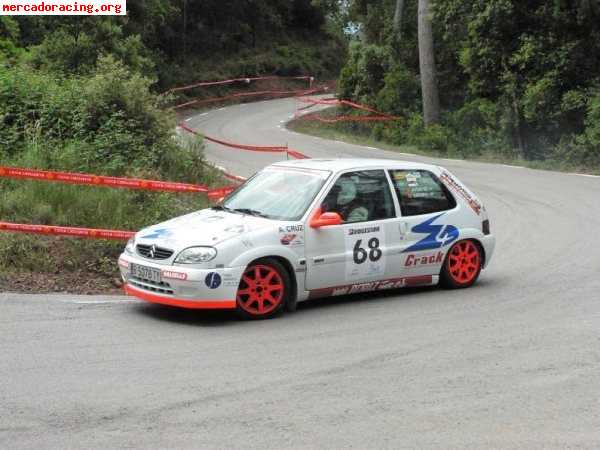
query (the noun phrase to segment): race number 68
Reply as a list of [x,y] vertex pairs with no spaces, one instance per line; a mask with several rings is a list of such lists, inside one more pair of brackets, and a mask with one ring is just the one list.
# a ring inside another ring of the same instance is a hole
[[382,251],[379,247],[380,243],[378,238],[374,237],[368,241],[368,250],[362,247],[362,240],[357,240],[354,246],[353,251],[353,260],[355,264],[363,264],[368,258],[371,262],[375,262],[380,259],[382,255]]

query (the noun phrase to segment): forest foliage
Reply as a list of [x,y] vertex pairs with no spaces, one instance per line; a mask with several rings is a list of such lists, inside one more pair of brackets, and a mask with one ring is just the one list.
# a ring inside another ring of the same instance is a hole
[[469,157],[489,153],[527,160],[543,160],[576,167],[600,167],[600,3],[596,0],[436,0],[432,2],[436,62],[442,114],[441,123],[425,128],[422,122],[417,33],[417,1],[405,1],[400,36],[394,29],[392,22],[396,0],[350,0],[349,15],[357,30],[351,42],[348,60],[340,75],[339,90],[341,96],[373,105],[385,112],[400,115],[406,119],[391,126],[374,128],[375,135],[397,144],[408,143],[458,156]]

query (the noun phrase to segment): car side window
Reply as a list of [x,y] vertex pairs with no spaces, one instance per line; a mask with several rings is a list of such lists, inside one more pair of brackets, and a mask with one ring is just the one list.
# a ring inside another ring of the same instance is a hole
[[452,209],[456,206],[456,202],[454,198],[446,188],[433,173],[425,170],[391,170],[390,174],[401,208],[401,212],[403,216],[412,216],[425,214]]
[[386,219],[395,217],[394,204],[387,179],[383,170],[368,170],[345,173],[340,176],[330,190],[321,205],[322,212],[337,212],[345,223],[352,223]]

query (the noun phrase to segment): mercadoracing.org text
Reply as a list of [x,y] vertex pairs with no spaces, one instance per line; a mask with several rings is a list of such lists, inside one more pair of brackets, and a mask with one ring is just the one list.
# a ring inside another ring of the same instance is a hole
[[126,15],[126,0],[90,0],[86,1],[66,0],[0,0],[0,15]]

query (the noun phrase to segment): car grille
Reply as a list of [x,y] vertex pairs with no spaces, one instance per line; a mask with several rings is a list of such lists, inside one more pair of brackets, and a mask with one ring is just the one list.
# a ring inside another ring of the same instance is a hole
[[139,244],[135,247],[137,248],[137,253],[143,257],[149,259],[160,260],[164,260],[170,258],[173,254],[173,250],[163,248],[152,245],[145,245]]
[[137,288],[145,290],[150,292],[162,294],[173,295],[174,292],[169,283],[162,281],[158,283],[150,280],[138,277],[130,276],[127,280],[129,284],[130,284]]

